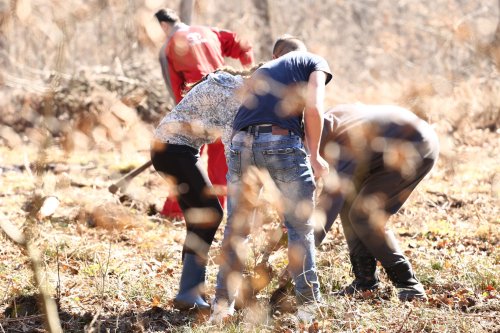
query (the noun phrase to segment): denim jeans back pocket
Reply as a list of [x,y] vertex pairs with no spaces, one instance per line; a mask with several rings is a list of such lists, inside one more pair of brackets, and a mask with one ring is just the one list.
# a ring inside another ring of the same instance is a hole
[[299,175],[299,166],[296,159],[296,148],[276,148],[274,149],[264,150],[263,153],[264,159],[268,170],[272,178],[279,181],[285,182],[289,182],[293,181],[297,179]]
[[229,149],[228,171],[228,181],[233,181],[238,180],[241,176],[241,154],[239,150],[237,150]]

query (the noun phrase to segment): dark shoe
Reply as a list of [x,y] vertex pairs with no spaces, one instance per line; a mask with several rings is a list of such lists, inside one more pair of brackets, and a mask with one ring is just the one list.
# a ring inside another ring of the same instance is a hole
[[402,262],[395,265],[385,268],[385,270],[389,278],[397,289],[398,297],[401,301],[410,301],[415,299],[422,300],[426,300],[427,298],[425,291],[422,284],[418,280],[415,275],[412,269],[411,265],[407,260]]
[[346,296],[353,295],[360,292],[367,291],[372,291],[378,289],[379,285],[379,280],[376,271],[376,267],[377,263],[376,259],[372,256],[367,254],[361,255],[351,255],[350,259],[352,266],[352,270],[354,274],[355,278],[351,284],[339,291],[335,293],[335,295],[342,296]]
[[173,302],[174,308],[181,310],[210,310],[210,305],[206,302],[201,293],[201,288],[205,282],[206,266],[204,261],[196,255],[189,253],[185,253],[179,291]]

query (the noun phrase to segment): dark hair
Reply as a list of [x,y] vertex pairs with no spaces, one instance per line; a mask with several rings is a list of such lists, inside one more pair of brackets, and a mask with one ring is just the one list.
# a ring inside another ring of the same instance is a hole
[[273,49],[273,56],[279,57],[289,52],[298,50],[303,51],[307,51],[307,48],[304,43],[298,38],[291,35],[286,34],[276,40]]
[[155,16],[159,22],[165,22],[169,23],[174,24],[180,21],[180,19],[178,15],[174,10],[167,8],[163,9],[161,9],[156,12]]

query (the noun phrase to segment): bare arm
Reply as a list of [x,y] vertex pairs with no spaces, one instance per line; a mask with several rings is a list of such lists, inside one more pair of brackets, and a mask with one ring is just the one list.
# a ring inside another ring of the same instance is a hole
[[328,163],[319,155],[319,148],[323,126],[323,114],[324,110],[323,106],[325,93],[325,86],[326,74],[321,71],[316,71],[310,74],[307,88],[306,103],[304,114],[305,136],[307,147],[311,155],[310,159],[313,170],[316,177],[320,177],[327,174],[329,171]]

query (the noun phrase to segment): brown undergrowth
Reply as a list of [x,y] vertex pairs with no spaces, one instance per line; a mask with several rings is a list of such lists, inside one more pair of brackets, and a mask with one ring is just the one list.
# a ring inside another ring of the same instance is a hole
[[[64,2],[52,18],[51,6],[29,1],[0,1],[0,64],[1,101],[0,138],[0,217],[23,231],[33,206],[33,192],[41,199],[54,198],[51,213],[34,215],[31,242],[41,253],[41,279],[56,302],[64,332],[288,332],[301,330],[293,314],[293,299],[279,307],[270,308],[270,297],[278,286],[278,275],[287,265],[286,249],[280,248],[265,257],[270,265],[255,271],[264,243],[258,233],[253,237],[248,274],[254,289],[262,289],[254,296],[252,306],[238,311],[235,320],[222,326],[209,325],[205,316],[173,310],[172,301],[178,288],[182,243],[185,231],[183,222],[166,219],[158,213],[169,188],[151,168],[141,174],[122,192],[111,194],[107,189],[114,181],[148,159],[149,140],[154,123],[170,104],[164,91],[155,59],[159,40],[150,21],[155,1]],[[326,107],[345,102],[386,103],[406,106],[434,125],[442,146],[439,162],[390,222],[429,295],[429,302],[401,304],[386,277],[382,272],[382,292],[365,293],[356,298],[338,298],[331,294],[352,280],[346,247],[338,220],[316,254],[325,306],[313,330],[328,332],[498,332],[500,328],[500,209],[500,140],[500,88],[496,58],[487,58],[495,52],[496,1],[472,2],[435,0],[420,2],[403,1],[353,2],[343,1],[303,2],[272,1],[273,35],[289,32],[307,39],[313,51],[326,56],[336,75],[335,84],[328,88]],[[36,297],[38,292],[27,252],[0,232],[0,332],[44,332],[44,318]],[[230,1],[200,1],[197,9],[200,20],[252,34],[252,15],[245,14]],[[209,253],[207,296],[213,295],[223,224]],[[39,41],[45,42],[46,52],[36,52]],[[267,209],[262,216],[266,219],[278,218]],[[269,197],[266,206],[277,198]],[[272,280],[265,285],[269,272]]]
[[[123,172],[129,171],[130,162],[136,160],[137,165],[146,158],[143,154],[122,156],[113,152],[94,150],[92,156],[81,151],[66,152],[55,144],[46,149],[46,160],[42,184],[37,185],[32,177],[30,161],[35,161],[36,152],[28,146],[16,149],[2,148],[1,186],[2,190],[2,217],[21,227],[27,215],[25,204],[36,186],[40,186],[41,196],[54,195],[61,201],[53,215],[36,220],[35,244],[42,251],[43,275],[57,301],[63,329],[69,332],[126,331],[183,331],[188,328],[195,331],[282,331],[298,329],[291,313],[269,312],[269,297],[277,286],[276,273],[286,266],[286,252],[282,249],[270,254],[269,261],[275,273],[270,285],[258,293],[255,305],[238,313],[237,322],[223,327],[211,327],[202,316],[174,311],[171,302],[176,293],[180,270],[180,253],[184,232],[183,222],[166,220],[157,213],[166,194],[165,183],[150,169],[134,180],[124,193],[112,195],[106,187]],[[328,295],[352,279],[340,225],[336,224],[317,254],[323,291],[327,307],[318,325],[323,331],[362,331],[366,332],[427,331],[485,332],[498,330],[499,296],[499,271],[498,150],[498,133],[464,124],[468,130],[442,131],[443,122],[436,122],[442,141],[449,140],[453,143],[443,148],[442,156],[436,167],[417,189],[400,213],[392,218],[391,224],[399,236],[405,253],[410,259],[429,294],[429,303],[401,304],[394,298],[393,291],[384,275],[384,293],[377,294],[367,293],[356,299],[338,298]],[[2,234],[2,246],[0,253],[1,326],[4,330],[13,332],[42,330],[42,317],[34,299],[37,289],[33,282],[27,255]],[[208,295],[212,295],[216,270],[216,260],[221,238],[221,228],[210,254]],[[423,102],[433,104],[432,98]]]

